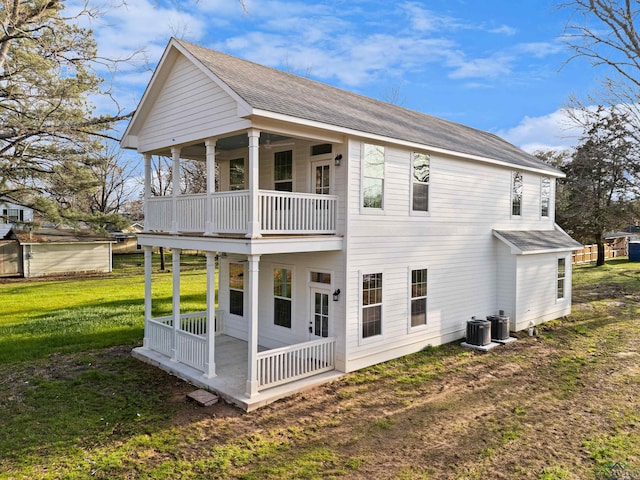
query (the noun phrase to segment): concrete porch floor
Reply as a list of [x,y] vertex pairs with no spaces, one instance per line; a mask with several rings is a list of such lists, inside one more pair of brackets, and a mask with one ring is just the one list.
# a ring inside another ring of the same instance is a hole
[[[247,368],[248,349],[247,342],[225,335],[218,335],[215,340],[215,347],[216,377],[208,379],[199,371],[186,365],[173,361],[164,355],[143,347],[135,348],[132,352],[133,357],[157,367],[198,387],[214,392],[227,401],[234,404],[248,412],[288,396],[340,378],[344,373],[335,370],[267,389],[250,398],[245,395]],[[266,350],[262,346],[259,351]]]

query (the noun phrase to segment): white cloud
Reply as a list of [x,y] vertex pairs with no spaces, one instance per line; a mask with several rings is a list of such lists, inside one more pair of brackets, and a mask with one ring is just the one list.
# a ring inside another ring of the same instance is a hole
[[494,28],[489,29],[488,32],[491,33],[498,34],[502,34],[510,36],[514,35],[518,32],[515,28],[505,25],[501,25],[501,26]]
[[495,78],[511,74],[511,65],[515,58],[504,53],[498,53],[489,57],[472,59],[455,58],[449,60],[449,65],[455,68],[449,75],[449,78],[456,79],[479,78]]
[[514,127],[496,132],[501,137],[530,153],[540,150],[566,150],[576,146],[583,130],[572,121],[566,109],[559,109],[549,114],[537,117],[525,117]]

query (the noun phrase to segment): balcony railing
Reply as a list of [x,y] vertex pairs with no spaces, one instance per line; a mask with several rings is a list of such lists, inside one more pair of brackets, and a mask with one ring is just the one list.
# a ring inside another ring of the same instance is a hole
[[[174,232],[194,232],[232,234],[244,234],[248,232],[250,200],[249,190],[228,192],[216,192],[209,197],[205,194],[191,195],[183,195],[176,197],[175,212],[176,217],[174,222],[174,197],[151,197],[147,199],[147,217],[145,227],[147,231]],[[261,234],[336,234],[336,218],[337,196],[261,190],[258,193],[258,210],[257,215]],[[207,201],[211,202],[207,209]]]

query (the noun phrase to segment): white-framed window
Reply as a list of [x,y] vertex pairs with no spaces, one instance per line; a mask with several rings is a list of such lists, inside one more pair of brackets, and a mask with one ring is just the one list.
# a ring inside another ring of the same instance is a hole
[[245,171],[244,158],[237,158],[229,160],[229,188],[231,191],[244,190],[245,188]]
[[511,184],[512,188],[511,197],[511,216],[521,216],[522,212],[522,203],[523,181],[523,177],[521,172],[513,171],[512,174],[512,180]]
[[412,160],[411,171],[412,175],[411,192],[411,208],[413,212],[428,212],[429,208],[429,192],[430,170],[430,157],[428,154],[412,152],[411,156]]
[[371,274],[362,274],[362,339],[380,335],[382,331],[382,273],[375,273]]
[[287,150],[274,153],[274,190],[281,191],[292,192],[293,184],[293,161],[292,150]]
[[540,211],[541,217],[549,217],[550,213],[551,189],[551,181],[550,177],[542,177],[541,180],[540,203],[541,209]]
[[411,313],[410,324],[411,328],[423,326],[427,324],[427,282],[428,274],[427,269],[415,269],[410,271],[410,289],[409,293],[410,297],[410,315]]
[[556,298],[559,300],[565,298],[566,288],[566,258],[557,258],[557,279]]
[[244,265],[241,263],[233,263],[229,262],[229,313],[233,315],[243,316],[244,298]]
[[273,282],[274,286],[274,324],[282,327],[291,328],[292,320],[292,269],[277,267],[274,270]]
[[362,180],[362,207],[369,209],[383,209],[384,205],[384,185],[385,163],[385,150],[383,146],[368,144],[364,144],[362,168],[363,169]]

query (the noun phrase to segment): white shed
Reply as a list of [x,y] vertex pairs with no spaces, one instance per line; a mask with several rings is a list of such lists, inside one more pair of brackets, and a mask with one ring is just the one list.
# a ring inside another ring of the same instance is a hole
[[23,264],[23,273],[25,278],[84,273],[110,273],[112,269],[112,240],[108,237],[99,235],[87,230],[55,229],[42,229],[37,231],[25,232],[13,232],[20,245]]

